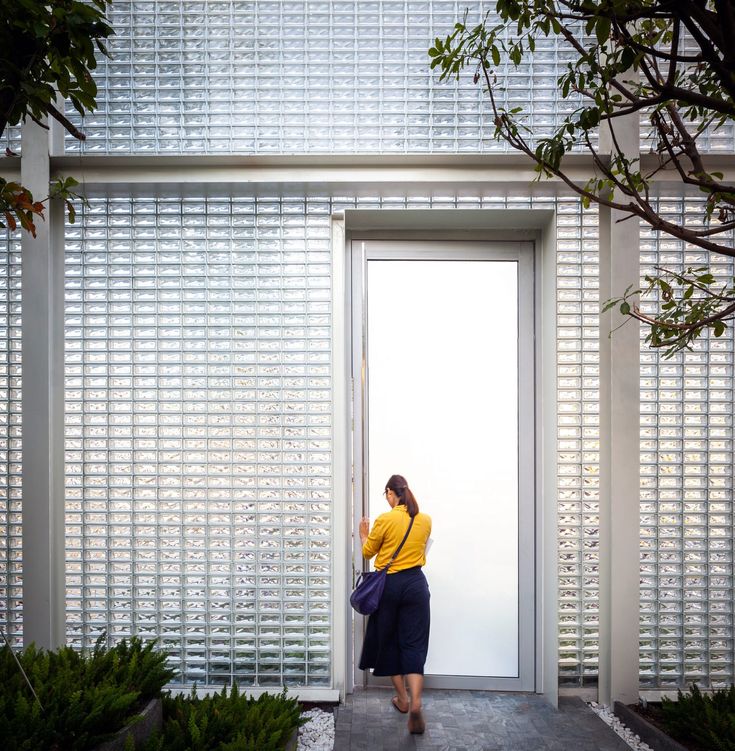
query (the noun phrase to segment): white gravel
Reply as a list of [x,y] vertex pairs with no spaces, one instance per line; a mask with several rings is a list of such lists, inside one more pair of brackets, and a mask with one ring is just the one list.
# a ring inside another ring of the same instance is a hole
[[315,708],[302,713],[302,717],[308,720],[299,730],[297,750],[300,751],[308,749],[312,751],[332,751],[335,737],[334,714]]
[[588,704],[595,713],[607,724],[613,729],[615,733],[625,741],[630,747],[636,751],[652,751],[651,747],[640,739],[638,735],[634,733],[625,725],[618,718],[607,705],[600,705],[595,702],[588,702]]

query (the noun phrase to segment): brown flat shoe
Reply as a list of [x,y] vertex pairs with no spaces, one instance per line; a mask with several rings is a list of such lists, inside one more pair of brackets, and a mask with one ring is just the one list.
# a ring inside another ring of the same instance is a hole
[[397,696],[393,696],[391,700],[392,705],[394,706],[397,711],[403,714],[407,714],[409,710],[408,709],[408,705],[406,709],[401,709]]
[[408,723],[408,729],[411,734],[423,734],[425,730],[425,722],[421,710],[410,711]]

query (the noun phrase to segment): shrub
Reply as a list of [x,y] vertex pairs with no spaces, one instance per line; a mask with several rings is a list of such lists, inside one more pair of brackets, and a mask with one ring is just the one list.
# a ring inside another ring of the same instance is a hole
[[683,694],[678,690],[678,702],[664,698],[662,702],[663,720],[667,731],[674,737],[684,742],[690,741],[695,743],[708,751],[735,751],[735,686],[714,692],[710,695],[703,695],[694,683],[691,687],[691,694]]
[[0,652],[0,747],[5,751],[36,751],[40,749],[82,751],[92,748],[110,737],[134,717],[147,701],[160,694],[161,689],[175,674],[165,666],[166,654],[153,651],[154,643],[145,644],[137,638],[121,642],[109,650],[102,644],[103,634],[91,654],[81,653],[68,646],[52,651],[37,649],[32,645],[19,654],[18,658],[36,693],[36,698],[26,682],[9,647],[5,646]]
[[263,694],[256,699],[239,693],[235,684],[228,696],[226,687],[218,694],[197,698],[195,688],[190,695],[164,699],[164,725],[162,733],[153,737],[145,747],[146,751],[282,751],[294,729],[302,723],[297,699],[287,699],[285,690],[279,694]]

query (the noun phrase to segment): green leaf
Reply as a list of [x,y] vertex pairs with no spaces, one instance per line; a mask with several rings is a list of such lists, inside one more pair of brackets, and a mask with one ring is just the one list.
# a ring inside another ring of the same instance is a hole
[[595,33],[599,44],[602,45],[607,42],[610,36],[611,26],[611,22],[609,18],[601,17],[597,19],[595,26]]
[[627,302],[622,302],[620,306],[620,313],[624,315],[628,315],[630,313],[631,307],[630,309],[630,304]]
[[601,313],[604,313],[610,310],[618,304],[621,300],[617,299],[612,299],[607,301],[601,309]]

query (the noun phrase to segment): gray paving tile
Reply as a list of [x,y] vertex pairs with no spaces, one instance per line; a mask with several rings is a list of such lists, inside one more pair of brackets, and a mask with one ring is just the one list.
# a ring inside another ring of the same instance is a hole
[[424,698],[424,712],[427,723],[426,733],[422,736],[411,736],[407,731],[406,717],[397,713],[390,704],[391,691],[375,688],[355,691],[337,711],[335,751],[566,751],[571,748],[579,751],[629,751],[629,747],[579,699],[563,698],[557,711],[537,695],[473,691],[426,690]]

